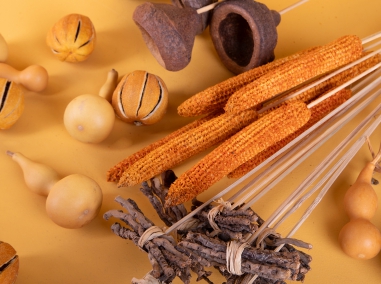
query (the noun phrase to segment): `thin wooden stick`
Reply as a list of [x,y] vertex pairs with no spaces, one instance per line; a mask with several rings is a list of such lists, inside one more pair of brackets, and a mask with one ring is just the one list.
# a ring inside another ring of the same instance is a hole
[[[370,135],[371,135],[381,122],[381,115],[379,113],[378,118],[369,126],[363,134],[348,151],[348,154],[346,155],[333,166],[333,170],[331,170],[331,175],[327,182],[319,194],[305,212],[302,217],[290,232],[287,236],[288,237],[292,236],[302,224],[308,217],[320,202],[329,189],[348,164],[353,158]],[[381,105],[379,105],[375,113],[380,111]]]
[[362,44],[365,44],[370,42],[381,37],[381,31],[380,31],[378,32],[377,32],[367,37],[362,40]]
[[[308,153],[312,150],[302,150],[303,145],[305,145],[315,137],[315,136],[320,135],[317,131],[318,129],[335,115],[345,112],[350,107],[356,103],[368,92],[373,89],[375,85],[381,83],[381,77],[374,79],[375,76],[379,76],[381,72],[378,72],[366,80],[366,82],[373,80],[371,84],[368,85],[356,95],[352,97],[340,106],[303,133],[288,144],[285,147],[293,148],[277,161],[273,165],[250,182],[228,200],[237,206],[249,200],[249,195],[252,195],[270,181],[276,177],[279,182],[285,174],[281,175],[287,168],[287,173],[295,167],[298,160],[307,158]],[[251,206],[261,196],[257,196],[254,200],[250,201],[243,206],[247,208]],[[257,188],[251,191],[237,201],[238,196],[242,194],[250,188]],[[305,144],[299,144],[297,147],[295,146],[304,136],[309,138],[303,142]],[[279,151],[268,159],[271,160],[280,155]],[[348,117],[347,113],[348,120],[339,123],[342,125],[348,121],[354,114]],[[258,179],[265,177],[265,180],[258,184]],[[257,171],[254,169],[246,175],[250,178],[252,172]],[[329,133],[325,133],[328,139]],[[366,106],[363,104],[362,108]],[[267,159],[264,163],[269,161]],[[281,149],[282,151],[286,149]]]
[[[286,146],[268,159],[252,170],[244,176],[239,179],[221,191],[216,195],[191,212],[180,220],[174,224],[165,231],[167,233],[171,232],[186,222],[203,209],[207,206],[214,201],[219,199],[228,193],[233,189],[243,182],[249,178],[266,165],[281,154],[286,151]],[[377,84],[381,82],[381,76],[370,84],[365,87],[357,95],[352,97],[346,102],[337,108],[302,134],[289,143],[288,146],[293,146],[300,142],[304,135],[311,135],[317,128],[330,119],[334,115],[341,111],[345,112],[345,108],[352,103],[354,103],[368,92],[374,88]],[[269,173],[274,172],[273,169],[281,165],[286,167],[290,167],[289,160],[287,155],[285,155],[286,159],[280,159],[261,173],[264,176]],[[243,193],[249,189],[254,184],[258,181],[258,177],[249,182],[249,184],[239,191]],[[377,96],[372,96],[367,100],[362,103],[356,110],[361,111],[367,104],[371,102],[370,98],[374,98]],[[340,121],[340,126],[347,122]],[[373,77],[368,78],[373,80]],[[276,163],[280,161],[282,163]],[[353,115],[353,112],[350,113]]]
[[[318,137],[302,148],[298,147],[294,150],[297,152],[288,159],[292,159],[290,164],[287,163],[287,167],[283,167],[283,170],[280,174],[277,170],[276,175],[270,176],[260,184],[255,186],[255,188],[260,188],[269,182],[276,176],[276,178],[264,188],[262,190],[258,195],[251,199],[247,198],[243,209],[246,209],[250,207],[256,202],[264,195],[268,192],[277,184],[288,174],[298,166],[302,162],[325,142],[334,134],[345,124],[352,119],[353,115],[354,116],[367,106],[372,101],[380,94],[378,93],[373,95],[363,103],[356,108],[350,112],[320,135]],[[238,202],[242,202],[241,200]]]
[[[331,186],[333,182],[337,179],[337,177],[342,171],[350,161],[357,152],[365,140],[364,136],[361,136],[360,138],[335,165],[331,167],[331,168],[324,177],[320,178],[318,182],[312,189],[302,196],[286,214],[275,224],[275,220],[268,225],[275,229],[281,224],[293,213],[314,193],[326,183],[324,187]],[[313,174],[317,175],[312,179],[309,182],[305,187],[311,186],[312,182],[316,180],[321,172],[329,167],[329,165],[325,165],[327,166],[320,168],[322,169],[317,172]],[[342,148],[330,159],[330,163],[334,159],[338,157],[343,148]],[[317,205],[320,201],[322,197],[320,193],[313,203]],[[376,109],[378,113],[380,109],[380,106]],[[347,146],[349,142],[342,146]],[[378,121],[377,125],[380,123]]]
[[308,108],[311,108],[328,98],[333,95],[337,92],[345,88],[346,87],[362,78],[375,70],[381,67],[381,63],[379,63],[368,69],[359,75],[344,83],[338,87],[322,96],[307,105]]
[[[201,8],[197,9],[197,13],[200,14],[209,11],[213,9],[219,4],[222,2],[224,2],[224,0],[222,0],[208,5]],[[280,11],[278,13],[282,15],[304,3],[310,1],[308,0],[302,0],[295,3],[293,4],[288,7],[285,8]]]
[[[275,102],[268,105],[267,105],[258,111],[259,114],[279,105],[284,102],[301,94],[309,89],[314,87],[329,79],[362,62],[379,53],[381,53],[381,48],[355,61],[350,63],[339,69],[310,84],[296,92],[290,95],[287,95],[283,97]],[[340,90],[335,88],[333,94],[331,91],[330,96],[336,93],[336,92]],[[358,79],[353,78],[352,80],[357,81]],[[348,84],[341,88],[341,89],[345,88]],[[327,98],[326,96],[323,100]]]
[[290,6],[283,9],[279,11],[279,14],[282,15],[295,8],[309,1],[310,0],[302,0],[300,1],[295,3],[291,5]]
[[368,51],[373,49],[375,47],[381,45],[381,41],[376,41],[378,42],[374,42],[374,43],[363,48],[364,53],[365,52],[369,52]]
[[[329,162],[333,159],[337,157],[340,152],[353,138],[366,124],[369,120],[373,118],[378,111],[380,111],[381,105],[379,105],[376,109],[369,114],[366,119],[363,120],[343,141],[322,161],[316,168],[291,194],[272,214],[250,238],[247,242],[253,242],[264,229],[274,223],[276,219],[284,213],[291,205],[294,200],[300,196],[305,189],[307,187],[317,178],[318,174],[324,171],[328,166]],[[373,95],[377,96],[381,93],[381,89]],[[376,123],[379,123],[381,116],[376,120]]]

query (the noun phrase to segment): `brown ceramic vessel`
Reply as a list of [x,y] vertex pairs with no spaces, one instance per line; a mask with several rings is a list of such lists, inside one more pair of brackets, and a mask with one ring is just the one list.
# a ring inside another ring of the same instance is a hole
[[250,0],[229,0],[217,5],[212,14],[210,25],[210,32],[212,40],[218,55],[225,66],[229,70],[235,74],[239,74],[255,67],[268,63],[274,59],[274,52],[277,42],[277,32],[276,28],[280,21],[280,14],[275,11],[269,10],[266,5]]

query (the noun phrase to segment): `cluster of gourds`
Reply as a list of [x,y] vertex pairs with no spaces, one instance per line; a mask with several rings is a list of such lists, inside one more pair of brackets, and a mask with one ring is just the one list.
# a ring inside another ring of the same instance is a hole
[[[106,81],[101,87],[98,95],[86,94],[75,97],[67,106],[64,112],[63,119],[65,128],[70,135],[79,141],[89,143],[98,143],[102,141],[109,135],[113,128],[116,114],[122,120],[136,125],[156,123],[162,118],[166,110],[168,102],[168,92],[164,83],[159,77],[144,71],[136,71],[126,75],[118,82],[118,72],[113,69],[108,72]],[[97,215],[101,207],[103,196],[101,188],[93,179],[81,174],[74,174],[61,178],[56,171],[46,165],[33,161],[20,153],[7,151],[8,155],[21,167],[27,187],[34,192],[47,197],[46,202],[46,212],[50,219],[59,226],[72,229],[80,228],[93,220]],[[42,66],[33,65],[22,71],[18,71],[9,65],[2,62],[8,59],[8,46],[4,38],[0,35],[0,109],[0,129],[9,129],[20,117],[24,109],[24,91],[41,92],[48,86],[48,72]],[[62,61],[76,63],[86,60],[94,50],[96,35],[94,27],[89,17],[77,14],[70,14],[59,20],[47,34],[46,41],[55,57]]]

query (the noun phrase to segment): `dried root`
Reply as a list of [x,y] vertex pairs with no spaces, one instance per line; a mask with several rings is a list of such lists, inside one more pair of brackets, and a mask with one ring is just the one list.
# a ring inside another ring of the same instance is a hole
[[[234,272],[231,266],[229,253],[232,243],[240,244],[244,243],[246,236],[251,235],[265,222],[251,209],[243,210],[239,208],[233,209],[219,205],[217,214],[213,211],[218,207],[210,205],[193,217],[198,220],[197,226],[179,230],[181,238],[178,242],[172,237],[165,234],[146,217],[133,200],[118,196],[115,200],[127,211],[117,210],[110,210],[104,214],[104,219],[116,218],[125,223],[126,227],[116,222],[110,227],[114,233],[122,238],[131,240],[146,253],[153,269],[141,279],[133,278],[132,283],[141,284],[171,283],[176,276],[184,283],[191,283],[192,274],[197,274],[197,282],[202,280],[212,284],[209,278],[212,272],[205,269],[215,267],[226,279],[225,283],[240,284],[249,283],[253,276],[257,277],[253,283],[272,283],[283,284],[286,280],[303,281],[306,273],[310,270],[311,257],[305,253],[298,250],[293,246],[307,247],[305,243],[294,239],[283,239],[273,232],[262,237],[260,246],[245,245],[240,255],[238,264],[234,264]],[[168,226],[179,220],[187,214],[184,205],[179,205],[173,208],[164,208],[165,199],[169,186],[176,178],[172,171],[167,171],[161,175],[161,181],[156,178],[142,184],[142,191],[147,197],[164,223]],[[281,244],[284,246],[278,253],[274,251],[275,247]],[[197,208],[201,203],[194,200],[193,205]],[[233,263],[237,261],[233,256]]]

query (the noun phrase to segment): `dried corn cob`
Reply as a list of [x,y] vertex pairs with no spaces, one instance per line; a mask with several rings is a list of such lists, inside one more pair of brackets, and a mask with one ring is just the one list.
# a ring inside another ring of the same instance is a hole
[[259,153],[257,155],[228,174],[228,178],[237,178],[241,177],[263,162],[268,158],[285,146],[299,135],[343,103],[350,98],[351,94],[351,89],[343,89],[310,109],[311,111],[311,116],[309,120],[306,125],[305,125],[297,131],[288,136],[284,139]]
[[269,63],[255,68],[223,81],[196,94],[185,101],[178,107],[178,114],[185,117],[196,116],[206,114],[223,108],[229,98],[233,93],[249,83],[257,79],[263,75],[273,70],[277,67],[291,60],[294,60],[316,49],[317,48],[309,48],[311,49],[304,50],[283,58],[281,58]]
[[124,171],[128,168],[134,163],[148,154],[148,153],[166,143],[186,132],[199,126],[207,121],[220,115],[224,112],[221,111],[217,111],[202,118],[196,120],[184,126],[173,132],[161,139],[155,142],[150,144],[139,151],[131,155],[114,166],[107,172],[107,181],[112,182],[118,182]]
[[257,106],[267,100],[272,98],[276,95],[286,91],[320,75],[324,74],[359,58],[362,54],[362,41],[356,36],[344,36],[331,43],[321,47],[312,52],[300,57],[299,59],[288,62],[280,66],[273,71],[266,74],[232,94],[225,106],[225,111],[234,113],[239,112],[247,108],[252,108]]
[[[377,54],[373,56],[340,73],[332,77],[296,96],[291,95],[299,91],[298,89],[286,96],[288,97],[287,102],[298,100],[305,102],[307,104],[314,100],[318,96],[348,81],[372,67],[380,62],[381,62],[381,54]],[[272,107],[263,112],[259,111],[258,115],[260,117],[264,115],[277,107]],[[271,105],[277,105],[277,101],[279,101],[282,99],[271,101]],[[363,56],[365,56],[369,53],[364,53]]]
[[118,184],[119,187],[135,185],[151,178],[167,170],[180,163],[186,159],[226,139],[252,122],[257,119],[257,113],[253,110],[249,109],[239,114],[223,114],[202,124],[201,125],[178,136],[152,151],[143,158],[140,159],[123,172]]
[[194,166],[181,175],[171,186],[168,193],[166,201],[166,206],[171,206],[182,203],[193,198],[208,188],[240,165],[244,163],[265,149],[277,143],[306,124],[310,117],[310,111],[303,102],[296,101],[282,106],[246,127],[242,130],[227,140],[203,158]]

